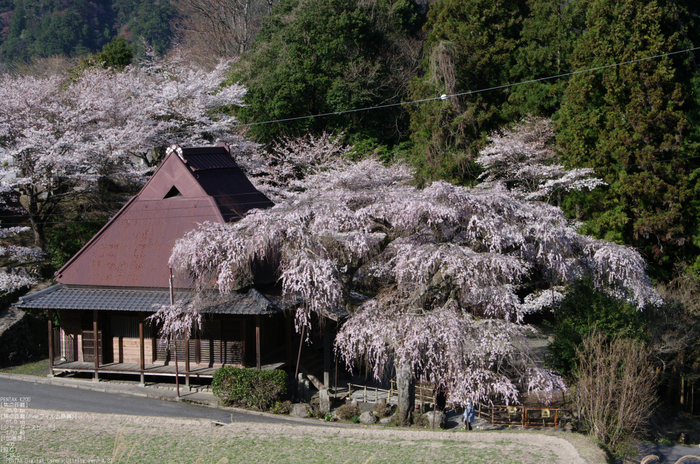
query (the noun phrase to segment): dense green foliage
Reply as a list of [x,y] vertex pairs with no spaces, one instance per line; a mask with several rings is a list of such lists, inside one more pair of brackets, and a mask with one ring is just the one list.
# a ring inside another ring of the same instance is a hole
[[634,305],[617,299],[603,292],[595,290],[591,282],[587,280],[580,280],[575,284],[562,302],[556,309],[555,340],[548,346],[549,352],[546,361],[549,366],[565,376],[571,376],[576,368],[577,351],[580,347],[582,342],[591,332],[595,328],[598,332],[606,334],[611,340],[615,336],[638,340],[646,340],[646,314],[637,310]]
[[142,38],[154,47],[157,52],[163,53],[169,49],[171,37],[170,24],[174,11],[169,3],[152,0],[100,0],[93,2],[82,0],[58,1],[18,0],[10,1],[6,0],[0,3],[0,19],[3,29],[0,39],[0,59],[7,63],[18,61],[28,62],[32,58],[60,55],[75,57],[83,56],[90,52],[97,52],[116,37],[120,35],[140,48]]
[[[405,74],[412,58],[401,49],[402,42],[420,25],[417,6],[409,0],[360,2],[356,0],[286,0],[279,3],[261,28],[252,51],[237,68],[233,78],[248,87],[246,101],[250,106],[239,111],[243,122],[265,121],[336,112],[400,102],[405,95],[407,82]],[[347,133],[352,140],[369,139],[391,144],[398,140],[407,126],[401,107],[393,107],[380,111],[370,111],[255,126],[251,127],[251,133],[258,141],[268,141],[275,137],[294,135],[327,130]]]
[[[509,82],[522,26],[525,4],[519,0],[496,2],[485,0],[443,0],[433,4],[428,14],[428,21],[425,27],[429,31],[424,46],[423,76],[413,82],[411,97],[416,100],[495,87]],[[445,178],[455,181],[470,177],[470,162],[476,155],[483,136],[506,122],[507,92],[494,91],[424,103],[413,109],[411,116],[411,137],[415,144],[415,156],[411,159],[426,179]]]
[[51,261],[51,265],[54,271],[58,270],[90,240],[102,227],[106,222],[106,218],[101,221],[89,221],[85,222],[79,220],[58,224],[52,227],[47,234],[47,252]]
[[[569,79],[562,107],[557,116],[558,141],[563,159],[571,165],[591,167],[611,186],[605,191],[571,197],[568,206],[570,213],[587,222],[584,231],[600,237],[637,246],[654,264],[669,267],[673,258],[697,252],[688,238],[697,226],[696,194],[697,182],[695,172],[700,165],[693,156],[697,148],[692,127],[699,122],[688,117],[696,112],[691,78],[695,72],[691,54],[682,54],[633,63],[600,71],[577,74]],[[692,45],[688,40],[688,28],[692,24],[690,15],[678,2],[668,1],[653,2],[593,0],[581,3],[587,6],[585,30],[575,44],[571,66],[576,70],[641,59],[687,48]]]
[[75,68],[71,69],[71,73],[76,79],[86,70],[97,66],[105,68],[110,68],[119,71],[123,71],[125,67],[131,64],[134,56],[134,48],[122,37],[117,37],[111,42],[105,45],[100,53],[91,54],[81,60]]
[[[527,0],[528,13],[523,19],[520,38],[513,65],[510,71],[510,82],[530,81],[560,75],[568,71],[574,44],[578,31],[582,30],[581,5],[577,2],[563,2],[556,0]],[[567,80],[563,79],[548,79],[509,88],[507,113],[510,119],[519,119],[529,115],[550,116],[559,110]]]
[[262,410],[268,410],[287,393],[287,375],[285,371],[279,370],[260,370],[252,368],[239,368],[224,366],[215,372],[212,383],[213,393],[226,404],[237,404]]

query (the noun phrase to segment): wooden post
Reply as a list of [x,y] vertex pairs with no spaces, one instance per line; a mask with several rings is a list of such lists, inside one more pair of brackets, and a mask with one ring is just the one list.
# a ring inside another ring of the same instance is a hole
[[295,390],[293,393],[293,398],[296,398],[298,391],[298,377],[300,365],[300,361],[303,343],[306,329],[306,325],[303,325],[302,330],[300,342],[298,355],[297,360],[294,380]]
[[186,391],[190,391],[190,361],[189,356],[190,358],[189,351],[189,337],[186,337],[185,342],[185,369]]
[[334,379],[335,377],[334,388],[334,398],[337,398],[338,384],[338,360],[337,356],[334,356],[335,360]]
[[285,336],[287,351],[288,373],[291,375],[294,364],[292,340],[292,331],[293,329],[291,321],[291,312],[288,316],[285,311],[285,325],[286,329],[285,332]]
[[331,353],[331,333],[330,320],[326,319],[324,327],[324,362],[323,381],[325,388],[329,388],[330,386]]
[[[202,363],[201,362],[201,342],[199,338],[195,338],[195,362],[198,364]],[[245,340],[245,335],[244,335],[240,338],[244,340]],[[242,358],[242,362],[244,365],[244,361]]]
[[53,350],[54,346],[53,329],[53,310],[49,310],[48,315],[48,337],[49,359],[49,367],[50,369],[49,376],[53,377],[54,358],[54,354]]
[[93,309],[93,322],[94,344],[94,381],[99,381],[98,371],[99,367],[99,347],[98,324],[98,311]]
[[139,311],[138,315],[139,321],[139,344],[140,366],[140,386],[145,386],[145,377],[144,373],[145,369],[145,361],[144,324],[144,320],[143,313]]
[[[175,367],[176,394],[178,399],[180,398],[179,379],[178,357],[177,354],[177,340],[173,337],[169,337],[169,341],[171,342],[175,349],[174,355]],[[173,268],[169,267],[169,293],[170,305],[174,307],[174,301],[173,278],[172,269]]]
[[260,341],[261,336],[260,332],[261,326],[261,318],[258,314],[256,317],[256,366],[259,371],[261,368],[261,339]]

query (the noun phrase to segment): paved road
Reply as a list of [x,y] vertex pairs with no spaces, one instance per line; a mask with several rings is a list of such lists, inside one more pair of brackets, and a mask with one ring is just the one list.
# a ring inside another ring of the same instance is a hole
[[693,456],[698,457],[694,460],[687,460],[681,461],[685,464],[700,464],[700,447],[696,446],[690,446],[680,445],[672,446],[653,444],[642,444],[637,446],[640,451],[640,460],[644,457],[650,455],[657,455],[661,459],[654,464],[671,464],[675,463],[684,456]]
[[4,378],[0,378],[0,397],[7,397],[20,398],[27,397],[31,399],[28,404],[28,408],[76,412],[86,412],[150,416],[211,419],[217,421],[226,423],[235,422],[251,422],[276,424],[289,423],[289,420],[251,413],[226,410],[191,404],[167,401],[149,398],[138,397],[115,393],[108,393]]

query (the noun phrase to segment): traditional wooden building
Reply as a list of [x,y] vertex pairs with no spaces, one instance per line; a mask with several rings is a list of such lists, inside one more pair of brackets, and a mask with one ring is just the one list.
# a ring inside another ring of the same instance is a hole
[[[51,372],[93,372],[96,380],[100,373],[114,372],[139,374],[143,384],[145,375],[174,375],[173,358],[175,347],[168,348],[158,341],[157,332],[145,319],[157,305],[170,303],[168,258],[176,240],[205,221],[224,223],[238,220],[252,208],[269,208],[274,204],[250,183],[225,146],[185,149],[175,146],[170,148],[161,165],[139,193],[128,202],[56,275],[57,285],[22,298],[17,304],[20,308],[58,311],[60,323],[56,328],[49,322]],[[293,364],[291,314],[286,315],[280,298],[255,288],[223,296],[213,293],[204,305],[203,330],[196,333],[191,340],[177,340],[178,367],[189,383],[189,376],[211,377],[215,369],[223,365],[250,366],[273,368]],[[188,280],[180,278],[174,281],[173,299],[186,302],[195,297]]]

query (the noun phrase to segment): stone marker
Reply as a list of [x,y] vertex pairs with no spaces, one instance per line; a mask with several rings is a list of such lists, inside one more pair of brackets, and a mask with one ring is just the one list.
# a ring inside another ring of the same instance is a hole
[[320,414],[324,416],[329,413],[331,408],[330,402],[330,398],[328,389],[324,388],[319,391],[319,408]]
[[370,411],[366,411],[361,414],[359,419],[362,424],[369,425],[375,424],[377,420],[376,416]]
[[301,418],[305,418],[309,417],[308,405],[304,404],[296,403],[291,406],[291,416]]
[[[427,428],[444,428],[446,421],[446,415],[441,411],[430,411],[423,414],[423,417],[427,419]],[[433,424],[433,420],[435,421]]]

